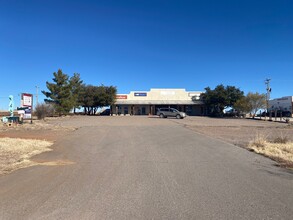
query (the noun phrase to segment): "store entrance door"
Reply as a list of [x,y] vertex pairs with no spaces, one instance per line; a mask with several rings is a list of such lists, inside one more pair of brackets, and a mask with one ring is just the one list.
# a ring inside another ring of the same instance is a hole
[[142,107],[142,115],[146,115],[146,108],[144,107]]

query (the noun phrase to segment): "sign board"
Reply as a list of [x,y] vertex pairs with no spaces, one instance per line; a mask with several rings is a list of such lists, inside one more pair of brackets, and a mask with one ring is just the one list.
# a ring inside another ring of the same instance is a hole
[[32,115],[32,113],[31,108],[28,108],[24,110],[24,119],[31,119]]
[[134,96],[147,96],[147,93],[137,92],[136,93],[135,91]]
[[31,94],[26,93],[22,93],[21,96],[21,108],[19,108],[19,110],[23,110],[24,111],[23,118],[26,119],[32,119],[32,111],[33,99],[33,95]]
[[32,104],[32,94],[22,93],[22,106],[30,106],[31,108]]
[[127,99],[127,95],[116,95],[116,99]]

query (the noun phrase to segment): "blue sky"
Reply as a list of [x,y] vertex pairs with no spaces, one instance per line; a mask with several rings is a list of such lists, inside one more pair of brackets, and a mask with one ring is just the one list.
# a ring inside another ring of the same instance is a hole
[[[194,91],[203,91],[206,86],[213,88],[219,84],[236,86],[245,92],[266,92],[264,80],[271,77],[272,98],[293,94],[293,0],[203,0],[199,1],[177,0],[128,0],[114,1],[110,0],[82,1],[72,0],[68,1],[60,0],[0,0],[0,68],[1,75],[0,98],[0,109],[8,108],[8,95],[14,95],[16,101],[15,105],[19,107],[19,94],[23,92],[36,94],[36,85],[42,90],[46,90],[46,81],[52,81],[53,73],[60,69],[69,75],[78,72],[86,84],[100,85],[101,84],[117,86],[119,94],[137,90],[145,91],[151,88],[183,88]],[[39,101],[43,100],[44,96],[40,94]]]

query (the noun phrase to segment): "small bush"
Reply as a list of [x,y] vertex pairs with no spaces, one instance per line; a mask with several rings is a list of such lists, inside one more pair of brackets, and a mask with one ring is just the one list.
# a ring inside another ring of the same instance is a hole
[[280,135],[282,136],[276,137],[273,141],[273,143],[277,143],[284,144],[288,143],[289,140],[288,139],[286,136]]
[[268,139],[263,135],[256,135],[255,139],[248,144],[248,148],[259,154],[261,154],[266,156],[281,163],[283,165],[287,167],[293,167],[293,142],[289,142],[291,141],[285,136],[282,133],[272,141],[267,141]]
[[264,148],[267,142],[267,138],[263,135],[259,134],[257,134],[253,141],[250,142],[250,145],[252,145],[258,148]]
[[43,103],[42,104],[38,104],[35,108],[35,114],[39,120],[43,119],[48,116],[52,116],[54,113],[54,107],[52,105]]

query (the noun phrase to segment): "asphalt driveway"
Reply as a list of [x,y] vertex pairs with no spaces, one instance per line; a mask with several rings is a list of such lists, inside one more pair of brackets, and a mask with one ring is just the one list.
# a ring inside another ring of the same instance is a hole
[[163,119],[143,117],[72,117],[53,122],[76,127],[76,130],[58,139],[53,146],[54,151],[40,155],[34,160],[43,161],[66,161],[71,163],[52,166],[37,166],[16,171],[11,174],[0,177],[0,219],[291,219],[293,215],[293,174],[289,171],[276,167],[273,161],[233,145],[196,133],[174,119]]

